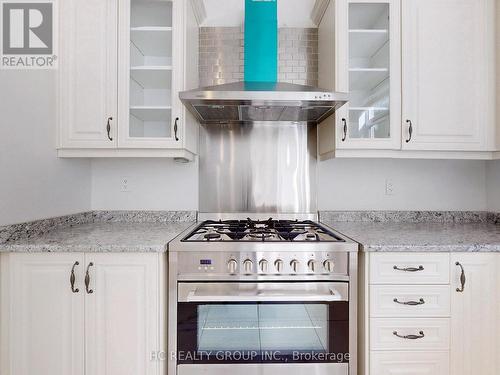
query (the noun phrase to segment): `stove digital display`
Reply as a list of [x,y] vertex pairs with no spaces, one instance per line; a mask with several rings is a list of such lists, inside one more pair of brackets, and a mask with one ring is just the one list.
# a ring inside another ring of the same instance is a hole
[[204,266],[208,265],[212,265],[212,260],[210,259],[201,259],[200,261],[200,265]]

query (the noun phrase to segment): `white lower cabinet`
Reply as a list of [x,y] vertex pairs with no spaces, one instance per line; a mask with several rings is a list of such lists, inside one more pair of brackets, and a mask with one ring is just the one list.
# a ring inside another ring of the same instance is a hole
[[435,254],[413,253],[368,253],[360,264],[367,264],[363,274],[367,276],[362,288],[365,292],[366,302],[361,307],[365,328],[365,334],[361,346],[368,355],[361,359],[361,374],[383,375],[497,375],[500,367],[500,278],[498,271],[500,260],[500,253],[467,253]]
[[371,362],[370,371],[371,375],[444,375],[449,374],[449,354],[446,352],[376,352],[371,354]]
[[[498,375],[500,371],[500,315],[500,278],[498,274],[500,263],[500,253],[482,254],[468,253],[466,254],[452,254],[451,261],[452,272],[451,323],[452,330],[451,343],[451,375]],[[464,277],[463,292],[461,279],[462,267]]]
[[7,254],[2,256],[1,291],[2,295],[1,322],[2,332],[1,375],[146,375],[160,374],[160,363],[151,359],[152,353],[159,351],[162,347],[160,304],[160,274],[162,269],[159,254]]
[[0,313],[1,324],[0,363],[0,374],[8,375],[84,375],[85,364],[84,357],[84,301],[82,285],[78,285],[78,293],[72,292],[70,285],[71,268],[78,262],[74,269],[76,278],[82,279],[84,258],[83,254],[2,254],[1,287],[2,302]]

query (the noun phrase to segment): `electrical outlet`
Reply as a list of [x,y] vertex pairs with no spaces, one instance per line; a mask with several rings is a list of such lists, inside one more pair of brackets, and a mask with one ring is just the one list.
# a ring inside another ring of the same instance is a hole
[[395,194],[395,185],[393,180],[391,179],[386,179],[386,183],[385,192],[386,195],[391,196]]
[[128,177],[121,177],[121,192],[130,192],[131,190],[130,182],[130,178]]

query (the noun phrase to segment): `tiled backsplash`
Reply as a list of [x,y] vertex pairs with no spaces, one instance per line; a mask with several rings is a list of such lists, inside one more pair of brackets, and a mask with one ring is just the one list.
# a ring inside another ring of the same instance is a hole
[[[244,79],[244,28],[236,27],[200,27],[199,60],[199,77],[201,86],[208,86],[241,81]],[[318,86],[318,31],[314,28],[279,28],[278,81],[305,85]]]

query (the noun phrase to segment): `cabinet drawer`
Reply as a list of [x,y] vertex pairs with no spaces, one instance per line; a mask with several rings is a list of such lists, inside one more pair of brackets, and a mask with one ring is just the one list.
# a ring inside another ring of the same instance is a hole
[[404,374],[409,375],[449,375],[449,352],[370,352],[370,375],[400,375]]
[[425,253],[379,253],[370,255],[370,284],[449,284],[449,254]]
[[373,318],[370,321],[370,350],[377,350],[449,350],[450,341],[450,320],[446,318]]
[[433,286],[429,285],[372,285],[370,288],[370,317],[450,317],[450,287],[446,285]]

